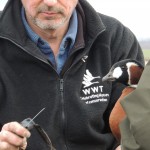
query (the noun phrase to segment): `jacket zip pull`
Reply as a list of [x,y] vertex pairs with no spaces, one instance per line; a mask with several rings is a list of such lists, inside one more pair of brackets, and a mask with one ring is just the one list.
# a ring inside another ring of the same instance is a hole
[[63,92],[64,88],[63,90],[63,83],[64,83],[63,79],[60,79],[60,88],[61,98],[62,112],[62,120],[64,125],[65,116],[64,109],[64,105]]
[[85,60],[89,57],[86,55],[84,57],[83,55],[82,61],[85,62],[87,61]]
[[63,81],[64,83],[63,79],[60,79],[60,92],[63,92]]
[[61,98],[62,112],[62,120],[64,125],[65,116],[64,109],[64,105],[63,92],[64,91],[63,84],[64,83],[63,79],[60,79],[60,88]]

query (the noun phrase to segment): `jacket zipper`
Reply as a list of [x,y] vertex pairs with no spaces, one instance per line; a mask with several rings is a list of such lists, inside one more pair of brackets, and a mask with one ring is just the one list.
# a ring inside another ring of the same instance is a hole
[[60,79],[60,90],[61,100],[60,98],[61,106],[61,112],[62,126],[62,133],[64,137],[64,144],[67,150],[66,138],[65,135],[65,114],[64,101],[64,80],[62,79]]

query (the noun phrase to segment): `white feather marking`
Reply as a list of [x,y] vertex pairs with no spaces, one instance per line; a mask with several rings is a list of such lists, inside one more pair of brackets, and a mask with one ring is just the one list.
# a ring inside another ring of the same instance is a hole
[[116,67],[113,72],[113,77],[115,77],[117,79],[121,76],[123,72],[120,67]]
[[137,88],[137,85],[130,85],[130,87],[135,88]]
[[130,86],[131,84],[131,74],[130,67],[133,66],[138,66],[136,63],[132,62],[128,62],[126,65],[128,69],[127,70],[129,78],[128,83]]

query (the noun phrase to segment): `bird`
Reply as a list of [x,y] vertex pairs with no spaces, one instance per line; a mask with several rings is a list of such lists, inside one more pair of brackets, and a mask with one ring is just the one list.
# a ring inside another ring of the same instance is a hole
[[126,114],[123,109],[120,103],[120,101],[130,93],[135,90],[137,86],[145,66],[138,61],[133,59],[124,59],[114,64],[106,75],[102,77],[102,81],[105,82],[117,82],[121,83],[125,85],[125,87],[123,90],[121,95],[115,104],[110,114],[109,119],[109,123],[111,131],[115,138],[119,141],[121,140],[121,135],[119,127],[120,122],[125,118]]

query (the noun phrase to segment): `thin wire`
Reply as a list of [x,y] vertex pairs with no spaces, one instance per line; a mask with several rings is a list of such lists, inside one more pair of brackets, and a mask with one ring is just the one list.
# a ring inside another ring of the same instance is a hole
[[38,112],[29,122],[27,125],[27,128],[28,126],[39,114],[45,110],[45,108],[44,108]]

